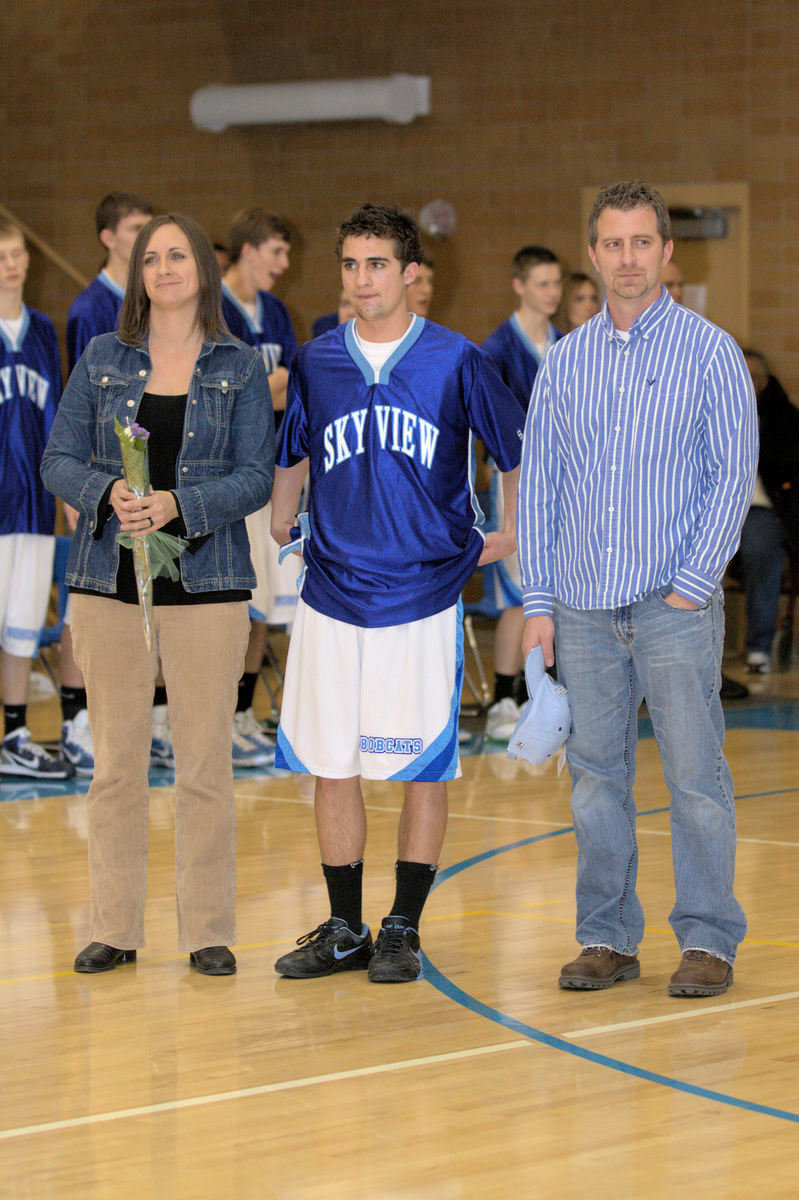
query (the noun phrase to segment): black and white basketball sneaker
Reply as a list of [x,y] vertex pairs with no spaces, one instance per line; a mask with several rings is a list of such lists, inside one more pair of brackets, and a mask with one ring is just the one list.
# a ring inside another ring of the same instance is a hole
[[422,961],[419,936],[404,917],[389,916],[382,921],[382,926],[375,943],[374,952],[368,966],[369,981],[381,983],[397,983],[417,980],[422,974]]
[[372,936],[368,926],[363,924],[360,936],[355,935],[343,920],[332,917],[312,931],[297,940],[297,948],[278,959],[274,969],[281,975],[292,978],[311,978],[327,976],[338,972],[364,969],[368,967],[373,948]]

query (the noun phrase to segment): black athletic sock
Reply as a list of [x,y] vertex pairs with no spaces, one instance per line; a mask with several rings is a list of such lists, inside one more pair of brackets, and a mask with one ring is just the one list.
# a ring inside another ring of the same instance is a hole
[[363,859],[351,864],[340,866],[329,866],[323,863],[322,867],[329,895],[331,916],[344,920],[352,932],[360,936],[362,928],[362,901]]
[[245,711],[252,707],[253,703],[254,692],[258,676],[258,672],[245,672],[242,676],[238,684],[238,695],[236,709],[237,712]]
[[21,705],[4,705],[4,735],[7,735],[26,725],[27,708],[27,704]]
[[73,720],[80,711],[87,708],[87,697],[85,687],[70,687],[63,685],[60,688],[60,698],[62,713],[62,718],[64,722]]
[[494,704],[508,697],[513,698],[514,694],[515,676],[495,673]]
[[437,865],[398,860],[396,864],[396,892],[390,915],[404,917],[414,929],[418,930],[422,912],[437,871]]
[[168,703],[166,686],[156,686],[154,692],[153,707],[160,706],[166,706]]

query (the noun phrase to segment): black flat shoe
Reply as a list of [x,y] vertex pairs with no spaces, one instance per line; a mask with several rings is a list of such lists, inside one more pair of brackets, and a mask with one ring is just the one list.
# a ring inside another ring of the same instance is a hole
[[190,953],[190,964],[200,973],[208,975],[227,975],[234,974],[237,970],[235,956],[226,946],[214,946],[200,949]]
[[120,964],[136,961],[137,950],[124,950],[99,942],[92,942],[81,951],[76,958],[74,964],[74,971],[80,973],[97,973],[111,970]]

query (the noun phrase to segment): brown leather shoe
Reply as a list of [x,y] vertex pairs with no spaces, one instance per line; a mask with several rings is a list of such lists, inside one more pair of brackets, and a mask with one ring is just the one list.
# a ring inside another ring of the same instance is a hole
[[680,965],[671,978],[668,988],[668,994],[673,996],[698,997],[720,995],[733,984],[733,967],[724,960],[702,950],[693,949],[683,952]]
[[578,958],[562,967],[558,983],[561,988],[579,990],[597,990],[610,988],[617,982],[638,978],[640,974],[640,963],[635,955],[624,955],[604,946],[586,946],[582,950]]

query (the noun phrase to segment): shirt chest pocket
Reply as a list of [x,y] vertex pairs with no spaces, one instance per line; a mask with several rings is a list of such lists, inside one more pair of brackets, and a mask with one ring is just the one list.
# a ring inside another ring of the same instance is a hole
[[142,388],[139,380],[112,368],[92,368],[90,370],[90,379],[93,386],[96,406],[95,421],[94,455],[97,462],[103,469],[115,470],[120,458],[120,447],[113,420],[117,417],[123,426],[135,420]]
[[202,381],[200,387],[200,401],[205,418],[210,425],[218,429],[227,428],[231,423],[233,407],[241,389],[241,382],[234,378],[207,378]]
[[669,431],[681,426],[690,418],[690,394],[688,386],[684,383],[671,381],[666,385],[644,385],[639,392],[639,416],[641,423],[645,428],[657,431]]

